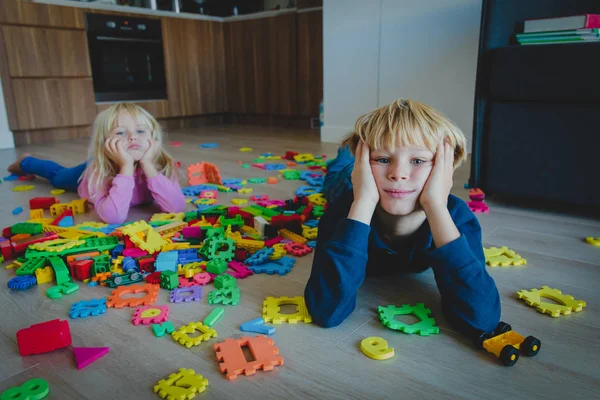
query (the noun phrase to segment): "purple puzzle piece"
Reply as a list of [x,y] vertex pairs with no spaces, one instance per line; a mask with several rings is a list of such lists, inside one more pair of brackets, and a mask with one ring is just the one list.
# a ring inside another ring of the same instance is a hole
[[170,296],[170,302],[178,303],[185,302],[200,301],[202,291],[200,286],[193,286],[189,287],[177,288],[171,291]]

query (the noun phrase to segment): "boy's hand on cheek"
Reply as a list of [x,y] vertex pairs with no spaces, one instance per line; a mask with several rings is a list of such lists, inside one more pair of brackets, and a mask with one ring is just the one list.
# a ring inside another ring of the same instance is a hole
[[375,207],[379,200],[379,194],[370,164],[370,150],[367,144],[360,142],[357,148],[354,167],[352,174],[352,180],[354,196],[354,201],[357,202],[367,203]]
[[420,203],[425,212],[432,209],[439,208],[446,208],[449,194],[453,184],[453,170],[454,154],[450,144],[444,143],[439,145],[435,157],[434,164],[420,197]]

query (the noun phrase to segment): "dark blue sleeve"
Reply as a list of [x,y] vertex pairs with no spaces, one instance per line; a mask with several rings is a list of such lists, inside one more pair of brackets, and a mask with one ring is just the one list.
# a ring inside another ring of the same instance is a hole
[[368,241],[370,230],[370,226],[354,220],[346,219],[350,208],[343,204],[332,204],[321,217],[311,274],[305,289],[305,299],[307,307],[314,323],[324,327],[331,327],[336,326],[343,322],[355,308],[357,291],[364,281],[368,256]]
[[434,274],[442,299],[443,310],[453,327],[465,335],[471,338],[478,335],[478,331],[492,332],[499,322],[501,309],[498,291],[494,281],[487,271],[485,261],[482,244],[481,228],[477,219],[465,203],[459,200],[454,213],[453,219],[461,235],[459,238],[439,248],[427,252],[426,256],[432,267]]

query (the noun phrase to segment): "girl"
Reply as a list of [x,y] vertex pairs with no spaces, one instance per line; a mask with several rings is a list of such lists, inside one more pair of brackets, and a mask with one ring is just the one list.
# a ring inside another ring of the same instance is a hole
[[24,154],[14,163],[9,166],[8,171],[14,174],[35,174],[48,179],[55,187],[70,190],[77,190],[80,197],[88,199],[94,206],[100,218],[108,224],[121,224],[126,220],[130,206],[155,201],[164,212],[183,212],[186,204],[174,169],[173,160],[162,147],[164,133],[155,118],[142,108],[130,103],[117,103],[99,114],[94,122],[89,153],[89,162],[72,168],[66,168],[50,160],[41,160],[33,157],[29,154]]

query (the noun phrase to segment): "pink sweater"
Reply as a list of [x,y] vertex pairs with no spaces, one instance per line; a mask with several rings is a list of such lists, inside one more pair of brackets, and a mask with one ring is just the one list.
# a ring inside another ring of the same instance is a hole
[[176,176],[171,180],[160,173],[148,180],[141,170],[137,169],[134,176],[128,176],[119,174],[114,178],[108,191],[101,191],[89,194],[88,187],[88,179],[84,177],[78,187],[78,193],[81,198],[87,198],[89,202],[93,204],[97,213],[102,220],[110,224],[120,224],[126,221],[130,206],[155,201],[163,212],[184,212],[186,205],[185,199]]

